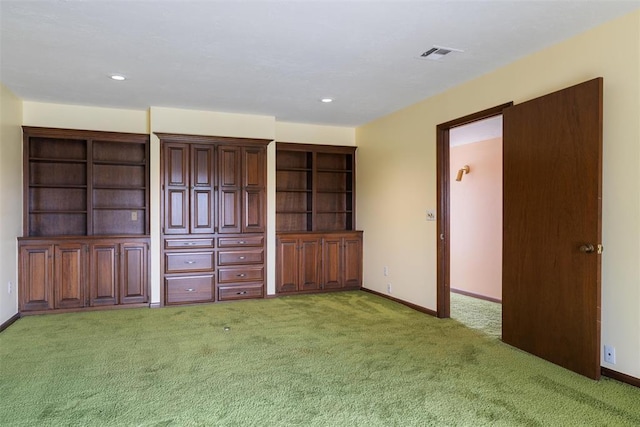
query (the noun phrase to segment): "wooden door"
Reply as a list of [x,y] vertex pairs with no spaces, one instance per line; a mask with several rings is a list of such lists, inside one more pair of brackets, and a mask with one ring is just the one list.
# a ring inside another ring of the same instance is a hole
[[221,233],[238,233],[242,231],[241,222],[241,173],[241,151],[240,147],[219,146],[218,151],[219,212],[218,215],[218,231]]
[[597,248],[601,241],[602,79],[596,79],[505,109],[504,114],[504,181],[503,302],[503,340],[507,343],[586,376],[596,379],[600,376],[600,256]]
[[53,246],[44,244],[46,245],[29,245],[21,246],[19,262],[20,262],[19,307],[20,311],[46,310],[53,309]]
[[163,230],[164,234],[188,234],[190,229],[189,224],[189,210],[190,205],[189,200],[189,148],[188,144],[178,143],[165,143],[164,148],[164,226]]
[[148,248],[146,243],[122,243],[120,246],[120,304],[139,303],[144,303],[148,302]]
[[265,232],[266,228],[265,224],[266,220],[265,215],[266,211],[265,206],[266,178],[266,151],[264,147],[246,147],[242,149],[242,170],[243,178],[242,207],[243,211],[242,232]]
[[343,270],[344,280],[344,286],[349,287],[361,287],[362,283],[362,240],[357,236],[352,237],[344,237],[344,244]]
[[190,232],[195,234],[202,233],[209,234],[214,233],[214,147],[211,145],[192,145],[190,150],[191,166],[190,181],[191,185],[190,194]]
[[320,289],[320,266],[321,244],[321,239],[314,237],[304,237],[299,240],[298,248],[299,252],[299,277],[298,290],[316,290]]
[[90,306],[94,306],[113,305],[118,304],[118,245],[114,243],[100,243],[90,245],[90,275],[89,279],[90,289]]
[[86,268],[87,258],[86,254],[87,248],[85,244],[70,243],[67,243],[54,246],[54,306],[56,309],[71,308],[79,308],[85,306],[85,296]]
[[341,288],[344,286],[343,279],[343,239],[340,237],[323,238],[322,249],[323,278],[322,276],[323,289],[332,289]]
[[286,237],[278,237],[276,248],[276,292],[289,292],[298,290],[298,271],[299,261],[298,257],[299,253],[297,248],[298,246],[298,239],[294,237],[290,238]]

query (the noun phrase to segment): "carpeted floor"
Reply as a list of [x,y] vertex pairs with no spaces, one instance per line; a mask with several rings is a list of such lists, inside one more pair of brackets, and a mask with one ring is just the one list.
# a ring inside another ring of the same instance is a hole
[[196,306],[158,309],[133,309],[26,317],[0,334],[0,426],[373,426],[597,426],[640,425],[640,389],[610,380],[592,381],[510,347],[480,331],[471,329],[454,320],[440,320],[366,292],[346,292]]
[[450,292],[450,314],[451,318],[457,320],[467,327],[478,330],[494,338],[500,339],[502,330],[502,308],[501,304]]

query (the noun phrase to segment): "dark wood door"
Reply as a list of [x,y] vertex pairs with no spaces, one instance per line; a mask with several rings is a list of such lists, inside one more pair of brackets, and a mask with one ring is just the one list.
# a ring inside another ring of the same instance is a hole
[[146,303],[148,300],[148,248],[146,243],[122,243],[120,246],[120,304],[137,303]]
[[87,258],[86,254],[87,248],[85,244],[69,243],[56,245],[54,249],[54,307],[58,309],[67,308],[79,308],[85,306],[85,291]]
[[586,376],[596,379],[600,376],[600,257],[598,249],[601,239],[602,79],[596,79],[505,109],[504,114],[504,172],[503,311],[503,340],[507,343]]
[[343,239],[340,237],[323,238],[322,248],[323,278],[322,276],[323,289],[332,289],[341,288],[344,286],[343,279]]
[[46,310],[54,308],[53,301],[53,246],[49,245],[30,245],[20,247],[20,290],[19,294],[20,306],[20,311]]
[[298,290],[316,290],[320,289],[320,267],[321,245],[321,239],[313,237],[304,237],[299,239],[298,249],[299,251],[299,277]]
[[276,252],[276,292],[291,292],[298,290],[298,267],[299,265],[298,238],[279,238],[277,239]]
[[242,149],[242,166],[243,178],[242,207],[243,211],[242,232],[265,232],[266,228],[265,224],[266,220],[265,215],[266,167],[266,151],[264,147],[246,147]]
[[165,143],[164,148],[164,213],[163,230],[164,234],[188,234],[190,229],[189,206],[189,145],[181,143]]
[[362,281],[362,240],[358,237],[344,237],[344,256],[343,265],[344,285],[347,287],[361,287]]
[[118,303],[118,245],[114,243],[101,243],[90,245],[90,276],[89,280],[90,288],[90,306],[114,305]]
[[202,233],[209,234],[214,233],[215,222],[214,221],[214,146],[210,145],[192,145],[190,150],[191,166],[190,181],[191,185],[190,194],[190,232],[195,234]]
[[241,186],[241,147],[220,146],[218,149],[219,208],[218,219],[218,231],[221,233],[239,233],[242,231],[241,220]]

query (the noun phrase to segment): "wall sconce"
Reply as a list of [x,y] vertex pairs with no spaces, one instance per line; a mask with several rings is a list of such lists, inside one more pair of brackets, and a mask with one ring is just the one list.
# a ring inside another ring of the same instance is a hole
[[470,171],[470,167],[467,165],[466,164],[463,168],[459,169],[459,170],[456,177],[456,181],[461,181],[464,174],[468,174]]

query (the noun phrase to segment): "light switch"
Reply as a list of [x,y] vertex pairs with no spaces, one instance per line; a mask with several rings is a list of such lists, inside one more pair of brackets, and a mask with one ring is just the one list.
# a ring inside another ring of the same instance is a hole
[[436,219],[436,211],[431,209],[426,211],[426,220],[429,221],[435,221]]

